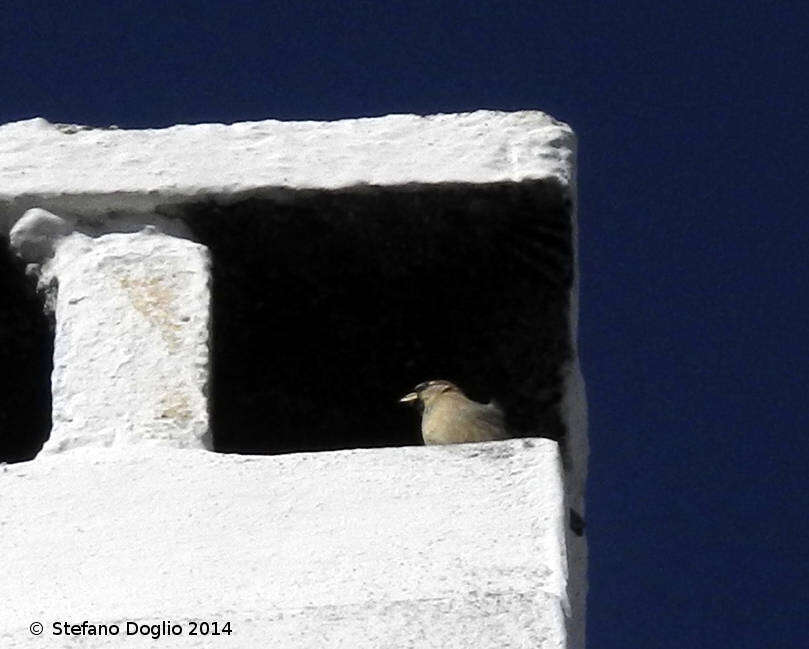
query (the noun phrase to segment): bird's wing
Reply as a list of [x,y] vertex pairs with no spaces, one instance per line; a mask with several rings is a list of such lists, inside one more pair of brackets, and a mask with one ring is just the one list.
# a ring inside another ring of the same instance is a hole
[[507,439],[509,436],[506,430],[503,413],[501,409],[493,403],[490,403],[485,405],[481,405],[477,410],[473,426],[475,430],[473,437],[476,441],[496,440]]

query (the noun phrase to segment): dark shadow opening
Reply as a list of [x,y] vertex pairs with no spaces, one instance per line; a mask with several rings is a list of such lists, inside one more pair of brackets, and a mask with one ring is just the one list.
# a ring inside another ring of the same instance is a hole
[[15,462],[33,459],[49,436],[51,425],[52,400],[50,379],[52,370],[53,332],[43,307],[43,301],[36,293],[34,280],[25,275],[24,264],[14,256],[6,237],[0,237],[0,462]]
[[213,321],[212,424],[215,448],[222,452],[269,453],[421,444],[416,412],[397,403],[418,382],[439,377],[455,381],[470,397],[483,401],[494,398],[504,407],[513,436],[541,436],[558,439],[563,431],[559,410],[562,365],[570,357],[568,299],[573,273],[571,203],[565,189],[553,181],[514,184],[366,187],[340,191],[303,191],[242,200],[231,204],[200,203],[184,207],[184,217],[200,241],[211,248],[213,259]]

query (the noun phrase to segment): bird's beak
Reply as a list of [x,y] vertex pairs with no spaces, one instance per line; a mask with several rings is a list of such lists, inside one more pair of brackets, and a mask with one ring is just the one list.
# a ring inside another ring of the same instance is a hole
[[418,394],[415,392],[411,392],[406,395],[399,400],[400,403],[410,403],[419,399]]

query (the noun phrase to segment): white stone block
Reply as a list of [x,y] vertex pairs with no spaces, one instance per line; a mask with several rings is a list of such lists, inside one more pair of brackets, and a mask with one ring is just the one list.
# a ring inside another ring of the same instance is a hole
[[124,130],[53,124],[39,118],[0,125],[0,159],[4,160],[0,188],[0,222],[5,211],[11,219],[21,206],[101,215],[110,210],[152,212],[159,206],[207,196],[236,197],[247,192],[259,193],[273,188],[332,189],[365,184],[385,186],[415,183],[485,183],[553,178],[568,186],[574,181],[576,139],[570,127],[539,111],[502,112],[482,110],[461,114],[401,115],[322,122],[269,120],[231,124],[178,125],[162,129]]
[[[565,512],[558,446],[550,440],[526,439],[470,445],[363,450],[261,457],[162,449],[158,456],[141,445],[122,451],[88,447],[0,469],[0,553],[7,567],[0,585],[0,644],[5,648],[60,645],[68,640],[86,647],[156,647],[152,638],[56,638],[51,634],[53,621],[108,623],[180,623],[188,633],[188,620],[231,621],[232,635],[212,638],[162,637],[158,644],[167,648],[204,647],[359,648],[400,647],[448,649],[577,648],[566,640]],[[38,620],[47,628],[42,637],[32,638],[27,627]]]
[[57,278],[58,286],[53,377],[53,427],[46,449],[57,450],[90,443],[107,445],[148,440],[174,446],[203,446],[207,444],[208,414],[205,392],[208,379],[209,261],[207,250],[199,244],[149,231],[133,234],[113,234],[92,238],[76,232],[65,237],[58,244],[54,258],[45,265],[44,276]]

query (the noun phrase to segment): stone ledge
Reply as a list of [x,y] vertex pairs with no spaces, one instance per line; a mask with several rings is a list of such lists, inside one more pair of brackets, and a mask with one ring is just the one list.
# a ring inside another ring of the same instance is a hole
[[[0,467],[0,552],[9,568],[0,588],[4,609],[0,644],[11,649],[50,639],[52,621],[111,623],[230,619],[234,634],[214,639],[164,636],[159,642],[166,647],[218,646],[328,647],[565,647],[566,581],[563,491],[557,444],[545,439],[524,439],[473,445],[364,450],[272,456],[219,455],[198,450],[161,449],[159,454],[140,445],[122,449],[79,448],[68,454],[42,455],[36,461]],[[83,647],[154,646],[152,638],[85,638]],[[46,626],[44,638],[33,638],[26,627],[36,619]],[[583,579],[583,567],[572,566],[571,579]]]

